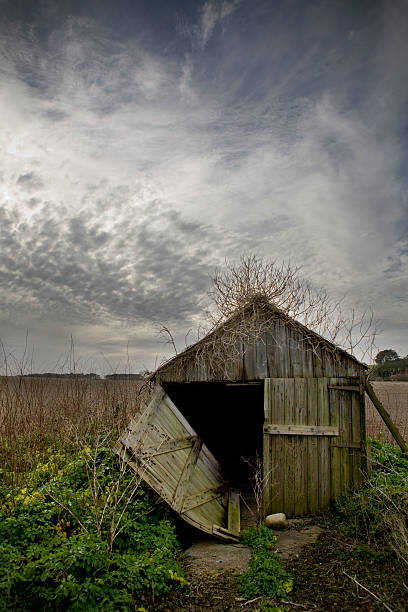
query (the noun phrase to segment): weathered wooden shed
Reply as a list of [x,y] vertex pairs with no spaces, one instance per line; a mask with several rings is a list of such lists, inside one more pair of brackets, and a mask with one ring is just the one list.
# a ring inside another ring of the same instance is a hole
[[343,493],[360,486],[366,468],[364,387],[366,366],[349,354],[289,317],[263,298],[257,298],[201,340],[159,367],[153,376],[154,390],[144,410],[129,426],[120,439],[118,449],[126,453],[131,466],[187,521],[208,532],[229,537],[239,530],[236,490],[246,491],[251,476],[249,464],[253,465],[257,456],[262,459],[263,479],[263,513],[283,512],[290,517],[312,515],[325,509]]

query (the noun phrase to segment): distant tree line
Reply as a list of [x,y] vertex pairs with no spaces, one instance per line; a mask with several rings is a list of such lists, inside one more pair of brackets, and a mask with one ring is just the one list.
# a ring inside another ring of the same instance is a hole
[[110,374],[105,376],[106,379],[115,380],[143,380],[143,376],[141,374],[121,373],[116,373],[114,374]]
[[378,353],[375,358],[376,365],[374,372],[375,376],[384,380],[396,380],[403,381],[408,380],[408,355],[405,357],[400,357],[396,351],[391,349],[385,349]]
[[59,373],[48,372],[44,373],[36,373],[24,374],[23,376],[27,377],[42,378],[47,378],[70,379],[101,379],[100,375],[93,373]]
[[[22,375],[25,377],[42,378],[65,379],[86,379],[99,380],[102,378],[99,374],[93,373],[59,373],[48,372],[44,373],[32,373]],[[105,375],[105,379],[112,380],[143,380],[143,374],[123,373],[116,373],[114,374]]]

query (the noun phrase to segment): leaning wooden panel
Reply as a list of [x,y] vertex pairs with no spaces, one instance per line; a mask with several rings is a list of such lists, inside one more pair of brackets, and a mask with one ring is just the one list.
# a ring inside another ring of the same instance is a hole
[[188,522],[206,532],[213,534],[215,529],[227,528],[227,513],[226,508],[228,486],[222,476],[219,464],[161,387],[157,385],[149,402],[137,419],[133,420],[119,440],[115,448],[116,452],[125,454],[129,464],[162,498]]

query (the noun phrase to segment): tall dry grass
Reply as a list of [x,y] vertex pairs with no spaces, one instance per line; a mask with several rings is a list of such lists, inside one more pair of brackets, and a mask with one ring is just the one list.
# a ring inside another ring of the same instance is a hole
[[[399,430],[403,438],[408,442],[408,383],[404,382],[372,382],[375,393],[389,413],[394,423]],[[370,399],[366,395],[366,432],[368,437],[383,439],[395,445],[395,441],[389,431]]]
[[48,455],[51,449],[83,444],[92,439],[110,434],[114,437],[123,429],[133,415],[139,410],[145,396],[145,387],[140,381],[124,380],[60,379],[21,376],[0,376],[0,469],[5,480],[19,482],[23,481],[25,473]]

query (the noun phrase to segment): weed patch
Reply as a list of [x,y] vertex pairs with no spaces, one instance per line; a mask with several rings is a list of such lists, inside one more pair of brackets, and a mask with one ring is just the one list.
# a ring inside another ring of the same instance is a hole
[[272,545],[276,542],[276,537],[271,530],[263,527],[259,530],[254,529],[248,530],[243,539],[243,543],[251,548],[252,554],[249,564],[249,570],[238,577],[240,592],[248,599],[260,596],[268,596],[274,598],[284,598],[292,590],[293,582],[292,576],[285,570],[280,559],[271,549]]
[[345,535],[354,537],[367,542],[370,547],[374,549],[383,548],[387,546],[391,547],[403,565],[408,566],[408,461],[403,455],[400,449],[389,444],[372,440],[371,444],[372,450],[373,472],[364,487],[350,495],[342,497],[336,505],[335,510],[335,516],[341,529]]
[[4,485],[0,487],[0,610],[134,610],[135,603],[166,595],[173,589],[183,587],[186,583],[176,558],[178,551],[178,543],[166,507],[157,500],[107,446],[87,447],[69,453],[61,451],[51,454],[46,462],[39,462],[27,478],[23,487]]

